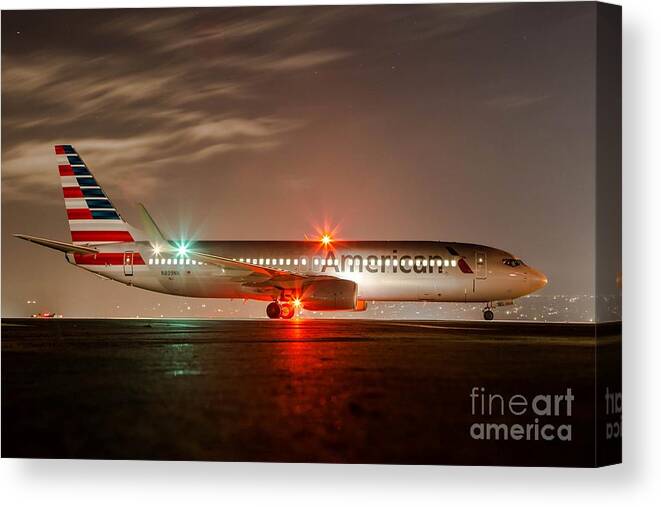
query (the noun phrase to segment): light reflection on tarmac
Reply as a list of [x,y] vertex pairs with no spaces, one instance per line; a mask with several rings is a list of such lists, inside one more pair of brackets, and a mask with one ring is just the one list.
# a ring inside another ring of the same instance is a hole
[[[477,322],[314,320],[289,321],[137,320],[33,320],[2,319],[2,456],[251,461],[321,461],[326,462],[587,465],[594,454],[593,441],[586,436],[594,418],[593,389],[595,349],[595,325],[580,325]],[[578,438],[568,444],[541,442],[530,444],[472,441],[467,434],[471,421],[469,393],[472,386],[488,386],[490,390],[507,393],[559,392],[571,386],[577,396],[575,422]],[[606,326],[598,342],[606,351],[619,349],[619,326]]]

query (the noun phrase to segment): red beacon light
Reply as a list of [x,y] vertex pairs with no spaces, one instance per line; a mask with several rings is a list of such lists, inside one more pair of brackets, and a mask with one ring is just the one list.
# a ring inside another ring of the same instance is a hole
[[325,246],[327,246],[331,244],[333,240],[331,236],[328,234],[323,234],[321,238],[321,243]]

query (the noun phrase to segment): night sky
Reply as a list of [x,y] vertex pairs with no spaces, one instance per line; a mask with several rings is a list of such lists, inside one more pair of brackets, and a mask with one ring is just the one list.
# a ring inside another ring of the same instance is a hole
[[[10,237],[14,232],[70,241],[52,144],[74,144],[127,220],[139,226],[135,203],[143,201],[161,227],[174,238],[221,239],[302,239],[324,223],[339,226],[339,238],[469,241],[506,249],[545,272],[551,281],[541,294],[594,294],[594,169],[595,55],[594,4],[530,4],[60,11],[2,12],[2,316],[21,316],[37,311],[54,311],[70,316],[134,315],[156,306],[167,315],[182,306],[181,298],[150,293],[104,280],[67,264],[61,254]],[[214,302],[214,308],[234,303]]]

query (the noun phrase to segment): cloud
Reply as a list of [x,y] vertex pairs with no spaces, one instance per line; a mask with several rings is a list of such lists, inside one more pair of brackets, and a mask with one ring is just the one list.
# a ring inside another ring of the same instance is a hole
[[233,151],[260,151],[278,146],[278,136],[299,126],[300,122],[266,117],[252,118],[227,117],[217,120],[193,124],[179,130],[158,131],[125,138],[107,139],[103,138],[55,139],[43,142],[29,141],[3,151],[2,157],[3,177],[3,198],[7,200],[38,201],[45,194],[53,195],[53,187],[59,185],[53,145],[67,142],[75,145],[92,171],[96,168],[103,168],[103,172],[110,173],[125,195],[154,190],[172,168],[186,167],[186,177],[194,173],[196,167],[207,167],[215,157]]
[[26,59],[4,58],[3,89],[8,114],[3,117],[8,128],[29,128],[45,124],[53,127],[78,121],[89,115],[115,115],[120,111],[126,116],[132,117],[142,112],[146,103],[162,97],[161,107],[167,105],[168,99],[186,93],[175,85],[184,73],[183,69],[171,68],[166,71],[154,70],[116,72],[122,67],[122,62],[108,57],[82,59],[62,58],[48,52],[43,52]]
[[[56,39],[51,46],[36,46],[29,51],[3,51],[3,198],[29,200],[51,191],[55,172],[52,150],[53,143],[73,143],[93,167],[111,168],[124,192],[136,184],[154,189],[163,175],[179,164],[211,164],[220,168],[227,154],[239,151],[246,153],[273,150],[286,141],[288,132],[306,127],[304,120],[286,116],[272,107],[270,84],[275,79],[292,79],[295,73],[348,60],[370,46],[376,63],[393,52],[383,31],[415,28],[414,41],[455,32],[473,24],[505,7],[369,7],[335,7],[320,8],[252,9],[248,11],[220,9],[113,11],[101,17],[76,11],[81,39]],[[490,106],[505,108],[525,107],[539,98],[510,96],[492,99]],[[359,34],[347,29],[356,18],[366,19],[370,30]],[[106,41],[105,47],[80,44],[80,40],[97,41],[100,36]],[[79,23],[87,15],[90,23]]]
[[[96,41],[99,35],[108,41],[107,51],[58,39],[50,47],[38,46],[27,52],[3,51],[3,140],[7,146],[16,147],[30,140],[48,143],[54,138],[77,140],[109,138],[123,140],[159,138],[201,139],[201,132],[219,154],[218,141],[222,139],[225,152],[237,149],[237,136],[228,141],[224,133],[227,128],[251,128],[268,132],[264,137],[277,137],[295,123],[289,118],[260,113],[260,104],[269,93],[263,87],[269,73],[278,74],[325,65],[351,56],[347,50],[308,43],[311,36],[319,31],[322,25],[336,20],[342,9],[252,9],[250,16],[227,15],[238,11],[223,9],[189,9],[184,10],[112,11],[95,24],[81,25],[79,35],[92,30]],[[241,148],[277,146],[277,139],[263,139],[257,144],[242,139]],[[305,17],[315,29],[307,29],[299,23]],[[84,16],[83,11],[73,11],[71,16]],[[286,35],[294,26],[296,37]],[[213,135],[209,132],[220,125],[220,130]]]
[[276,70],[299,70],[312,67],[316,67],[322,65],[342,59],[347,58],[351,53],[340,50],[319,50],[274,58],[258,63],[255,67],[260,68]]
[[[227,40],[249,37],[260,35],[282,26],[289,20],[286,17],[272,18],[258,18],[246,19],[230,22],[225,22],[219,21],[210,26],[205,27],[186,37],[177,36],[171,37],[172,34],[168,32],[161,32],[163,39],[166,43],[162,46],[162,51],[171,51],[189,47],[221,43]],[[181,24],[176,27],[174,22],[170,27],[178,30],[180,35]]]
[[[58,183],[52,146],[59,143],[73,143],[93,168],[111,169],[123,192],[130,193],[136,186],[153,189],[161,184],[162,176],[178,164],[203,164],[223,167],[222,158],[233,151],[258,152],[278,148],[287,132],[305,126],[302,121],[265,111],[258,106],[264,92],[255,87],[255,73],[297,70],[328,63],[346,57],[346,52],[330,48],[311,49],[273,44],[269,51],[256,53],[250,46],[216,54],[213,45],[244,39],[252,41],[290,23],[293,17],[269,12],[259,16],[227,22],[224,10],[210,22],[196,10],[171,14],[140,12],[114,13],[94,28],[111,42],[116,41],[111,52],[87,51],[83,46],[65,49],[61,47],[38,48],[25,54],[3,53],[3,198],[7,200],[37,200],[46,194],[52,195],[53,185]],[[142,52],[138,58],[124,47],[125,39]],[[200,55],[199,51],[210,47],[212,56]]]
[[[233,152],[252,153],[275,149],[287,140],[288,133],[306,126],[305,122],[274,109],[269,84],[277,79],[292,79],[298,72],[347,61],[365,49],[356,37],[363,37],[375,56],[375,65],[393,51],[383,29],[410,31],[409,21],[416,20],[414,41],[462,30],[503,8],[470,7],[446,9],[442,6],[421,8],[345,7],[268,9],[251,9],[249,15],[234,10],[198,9],[149,11],[114,11],[96,23],[80,26],[88,41],[93,34],[107,39],[108,49],[58,41],[48,47],[37,47],[26,53],[3,54],[3,198],[25,200],[36,199],[52,189],[55,166],[51,151],[54,143],[74,143],[93,168],[111,168],[123,192],[131,192],[136,185],[153,189],[162,184],[164,173],[170,181],[178,176],[174,168],[184,163],[190,172],[201,166],[223,167],[223,159]],[[507,108],[522,107],[533,102],[531,97],[503,97],[493,100],[492,106]],[[369,16],[367,25],[373,29],[361,35],[347,29],[355,18]]]

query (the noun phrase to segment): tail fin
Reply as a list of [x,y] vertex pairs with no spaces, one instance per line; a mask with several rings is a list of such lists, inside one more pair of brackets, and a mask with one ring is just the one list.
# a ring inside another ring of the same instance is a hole
[[58,157],[58,165],[72,240],[73,244],[95,244],[138,241],[144,239],[141,233],[124,221],[85,163],[72,145],[55,145],[55,152]]

